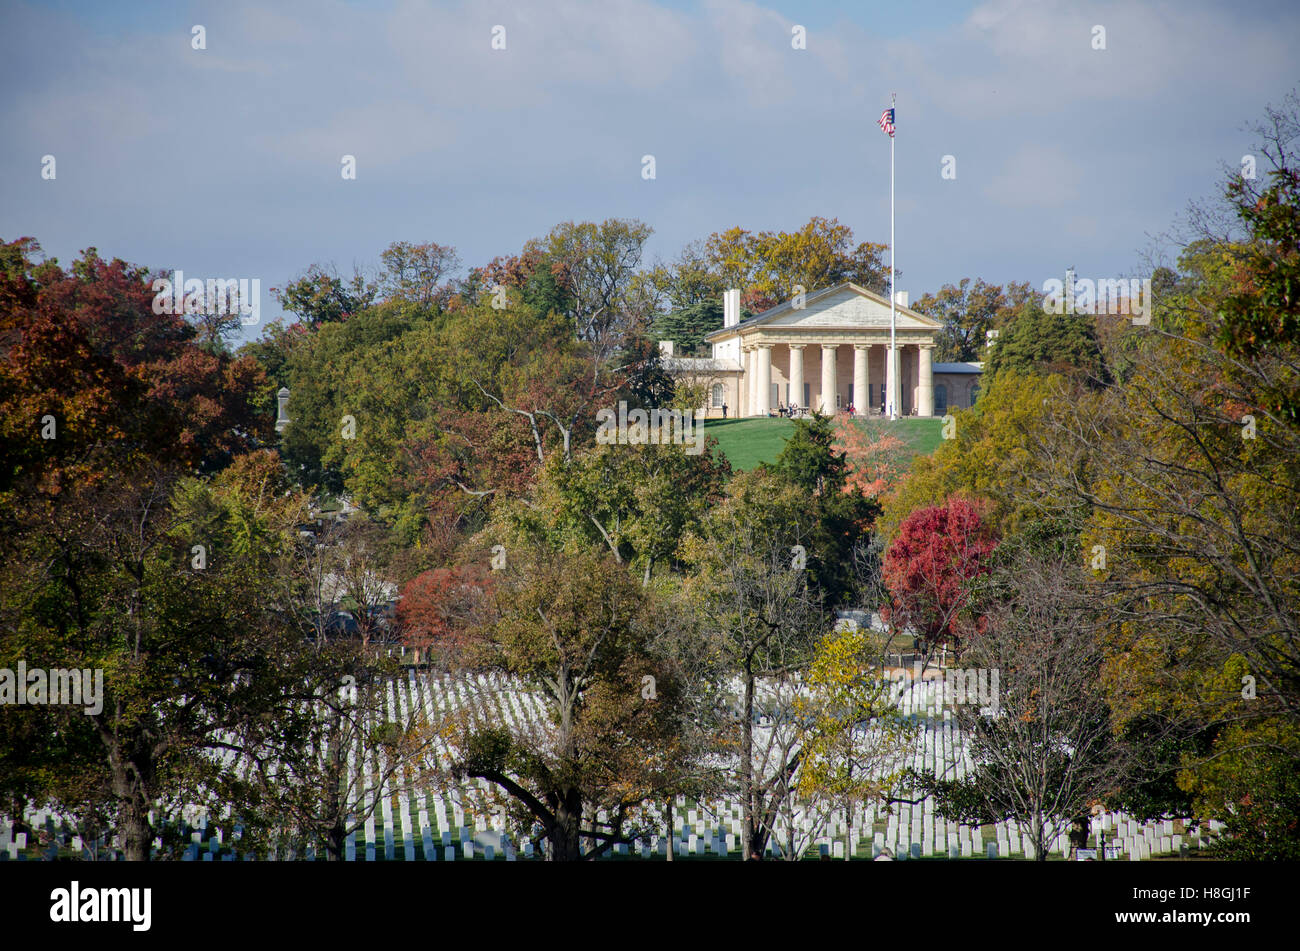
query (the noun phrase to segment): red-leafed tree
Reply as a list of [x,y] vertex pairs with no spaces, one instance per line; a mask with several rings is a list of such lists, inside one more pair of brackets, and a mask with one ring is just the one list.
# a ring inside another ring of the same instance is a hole
[[466,637],[488,616],[492,584],[489,572],[477,565],[461,565],[431,569],[414,578],[403,587],[397,613],[405,644],[417,649],[445,653],[448,649],[469,647]]
[[195,330],[182,315],[155,314],[147,272],[117,259],[107,263],[91,248],[67,272],[54,261],[36,261],[41,247],[31,238],[0,244],[0,497],[25,483],[51,498],[73,484],[93,484],[142,462],[187,470],[214,471],[271,436],[271,416],[258,414],[256,394],[265,386],[265,376],[251,356],[237,359],[199,347]]
[[913,511],[903,522],[886,555],[883,574],[891,602],[887,613],[898,628],[909,628],[924,639],[927,651],[943,642],[958,650],[962,642],[976,627],[969,610],[972,581],[989,571],[991,556],[998,542],[983,518],[978,504],[960,496],[947,499],[943,504]]

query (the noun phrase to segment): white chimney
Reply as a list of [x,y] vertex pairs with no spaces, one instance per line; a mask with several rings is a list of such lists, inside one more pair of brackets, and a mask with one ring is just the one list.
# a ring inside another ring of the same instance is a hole
[[741,293],[739,289],[729,289],[724,292],[724,328],[736,326],[740,319],[740,301]]
[[661,358],[669,358],[673,357],[674,342],[670,340],[663,340],[658,343]]
[[895,291],[895,302],[897,306],[905,308],[909,306],[909,295],[907,291],[903,290],[904,291]]

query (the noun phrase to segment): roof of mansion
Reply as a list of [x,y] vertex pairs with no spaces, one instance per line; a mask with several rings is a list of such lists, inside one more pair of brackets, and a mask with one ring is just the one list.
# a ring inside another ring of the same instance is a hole
[[[794,299],[782,303],[750,317],[730,327],[724,327],[707,334],[704,339],[708,341],[715,341],[776,320],[797,311],[802,311],[824,300],[850,291],[859,296],[874,302],[887,309],[891,306],[888,298],[851,282],[845,282],[807,294],[796,308]],[[940,329],[942,324],[933,318],[896,303],[894,308],[898,315],[926,327]]]

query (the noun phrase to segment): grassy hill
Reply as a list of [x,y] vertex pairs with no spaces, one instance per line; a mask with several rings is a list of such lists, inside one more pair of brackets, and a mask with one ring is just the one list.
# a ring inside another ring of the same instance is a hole
[[[794,426],[793,420],[781,419],[757,419],[702,420],[706,435],[718,439],[720,449],[737,471],[752,469],[761,462],[773,462],[781,451]],[[919,454],[929,455],[942,443],[942,420],[935,418],[904,418],[892,423],[873,421],[869,425],[890,427]]]

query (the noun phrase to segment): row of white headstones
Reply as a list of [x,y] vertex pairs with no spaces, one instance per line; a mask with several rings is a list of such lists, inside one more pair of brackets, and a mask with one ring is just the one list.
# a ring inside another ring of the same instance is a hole
[[[541,846],[535,835],[510,836],[500,791],[484,780],[472,780],[446,790],[420,788],[400,764],[388,771],[381,748],[359,753],[349,749],[349,768],[361,771],[361,829],[347,837],[344,860],[444,860],[533,858]],[[793,840],[796,854],[838,858],[1035,857],[1031,834],[1013,819],[974,829],[939,817],[932,798],[920,802],[819,810],[799,804],[781,820],[767,845],[767,855],[775,857]],[[387,684],[384,716],[389,722],[407,723],[418,708],[432,721],[456,709],[473,711],[476,719],[520,729],[547,722],[543,701],[500,677],[482,676],[472,687],[460,680],[410,670]],[[647,834],[632,845],[615,845],[612,855],[664,856],[670,847],[677,856],[739,857],[743,840],[743,807],[737,799],[695,803],[679,797],[674,805],[672,834]],[[971,767],[960,731],[933,692],[918,686],[900,698],[901,712],[917,717],[917,743],[899,764],[962,779]],[[1212,821],[1207,831],[1177,834],[1173,820],[1140,823],[1116,811],[1093,818],[1093,836],[1104,834],[1112,854],[1137,861],[1203,847],[1222,826]],[[182,859],[208,861],[256,857],[239,851],[237,824],[229,841],[223,841],[224,822],[210,822],[205,810],[186,807],[181,817],[191,839]],[[121,842],[86,842],[66,832],[65,818],[45,808],[29,812],[29,824],[50,832],[49,858],[65,849],[82,858],[113,857]],[[0,859],[26,857],[26,833],[13,834],[11,823],[0,820]],[[287,847],[258,857],[274,860],[317,859],[311,847],[299,854]],[[1071,854],[1065,827],[1048,845],[1049,854]],[[435,753],[449,763],[452,752],[444,739],[435,739]],[[640,816],[645,828],[662,827],[658,811]]]

